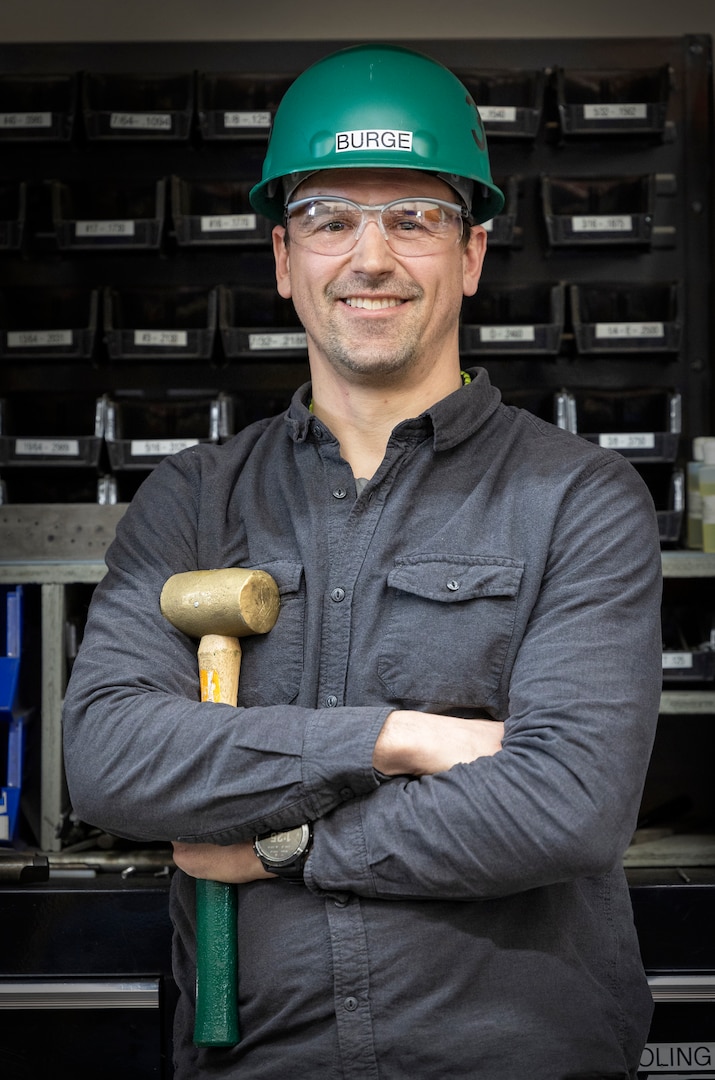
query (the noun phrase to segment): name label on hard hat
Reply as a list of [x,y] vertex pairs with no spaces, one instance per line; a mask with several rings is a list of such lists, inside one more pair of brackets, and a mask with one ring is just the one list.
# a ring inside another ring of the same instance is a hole
[[335,148],[336,152],[381,150],[412,151],[413,132],[396,129],[357,129],[336,133],[336,141]]

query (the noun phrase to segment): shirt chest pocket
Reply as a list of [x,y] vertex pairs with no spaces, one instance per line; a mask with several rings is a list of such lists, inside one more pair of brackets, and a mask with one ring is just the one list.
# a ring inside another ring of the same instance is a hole
[[498,692],[515,624],[518,596],[524,565],[516,560],[494,557],[424,555],[397,560],[387,579],[390,596],[382,637],[384,645],[378,665],[379,677],[395,702],[442,712],[446,709],[478,709],[486,707]]
[[280,596],[280,611],[274,627],[267,634],[244,637],[241,641],[242,651],[238,700],[239,706],[259,706],[292,702],[299,692],[304,663],[304,628],[305,596],[303,566],[285,559],[260,563],[260,568],[272,575],[278,587]]

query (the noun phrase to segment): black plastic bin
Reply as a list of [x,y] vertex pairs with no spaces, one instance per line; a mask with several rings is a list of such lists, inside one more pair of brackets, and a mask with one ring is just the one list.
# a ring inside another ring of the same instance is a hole
[[678,453],[681,428],[682,395],[677,391],[652,387],[607,388],[606,387],[559,390],[561,426],[582,436],[588,440],[617,451],[636,463],[674,462]]
[[228,395],[216,392],[198,391],[153,396],[145,392],[137,391],[134,395],[130,392],[108,399],[105,434],[111,467],[115,471],[151,468],[165,457],[199,443],[224,441],[233,434],[233,399]]
[[197,78],[197,108],[199,129],[204,139],[245,139],[268,138],[275,112],[284,94],[294,79],[294,75],[262,73],[215,73],[199,72]]
[[194,105],[194,86],[192,73],[154,74],[85,72],[82,82],[82,107],[87,137],[91,140],[99,139],[122,140],[187,140],[190,136]]
[[619,352],[649,354],[660,352],[676,352],[680,346],[681,324],[679,312],[679,288],[676,282],[661,283],[602,283],[574,284],[569,287],[572,320],[577,350],[583,354]]
[[155,182],[128,184],[122,180],[113,183],[53,182],[51,190],[53,223],[58,247],[64,250],[105,250],[109,248],[132,249],[158,249],[161,244],[165,213],[165,181],[161,179]]
[[587,70],[557,68],[555,74],[557,101],[561,127],[564,135],[589,135],[599,137],[607,136],[660,135],[665,131],[668,100],[670,95],[672,74],[667,65],[654,69],[632,70]]
[[291,302],[282,298],[276,291],[275,284],[253,285],[223,285],[219,287],[219,323],[225,356],[232,358],[237,357],[264,359],[268,356],[286,354],[304,357],[306,350],[306,336]]
[[184,286],[174,287],[153,286],[141,289],[118,289],[109,287],[104,290],[103,301],[105,339],[110,358],[128,361],[150,359],[155,361],[204,359],[212,357],[216,328],[217,301],[215,289],[198,286]]
[[91,359],[94,351],[98,324],[99,290],[70,287],[36,287],[16,287],[0,291],[0,362],[43,360]]
[[520,70],[479,70],[458,69],[454,71],[469,91],[477,106],[488,138],[534,138],[538,130],[542,114],[546,78],[543,70],[528,71]]
[[172,217],[177,243],[182,246],[207,246],[226,245],[237,246],[261,244],[267,245],[270,239],[271,226],[267,219],[253,210],[247,198],[253,183],[245,181],[217,180],[188,180],[174,175],[171,179],[171,203]]
[[37,466],[68,467],[81,467],[96,466],[99,462],[104,434],[106,411],[106,399],[79,393],[50,394],[22,392],[0,403],[0,464],[7,468]]
[[0,74],[0,141],[62,142],[70,140],[74,131],[77,106],[77,77],[74,73],[66,74],[28,74]]
[[582,177],[542,176],[542,206],[549,242],[553,246],[651,245],[655,200],[655,177],[651,175],[630,175],[614,177]]
[[485,354],[519,355],[554,354],[559,352],[564,322],[564,288],[561,284],[503,285],[494,286],[483,282],[475,295],[463,300],[460,350],[464,355]]

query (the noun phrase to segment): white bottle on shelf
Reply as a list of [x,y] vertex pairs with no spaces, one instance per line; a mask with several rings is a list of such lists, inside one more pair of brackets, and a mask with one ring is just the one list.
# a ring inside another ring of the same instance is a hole
[[702,498],[699,485],[699,473],[703,463],[705,437],[699,436],[693,439],[692,452],[692,460],[688,461],[686,467],[687,481],[686,504],[686,547],[695,550],[702,550],[703,545],[702,532]]
[[703,449],[704,460],[699,472],[699,486],[702,499],[702,517],[703,551],[708,552],[715,552],[715,438],[704,438]]

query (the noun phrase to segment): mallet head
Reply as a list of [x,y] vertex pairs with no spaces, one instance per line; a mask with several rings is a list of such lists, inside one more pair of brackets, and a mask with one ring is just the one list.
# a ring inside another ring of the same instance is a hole
[[272,629],[279,614],[280,600],[277,584],[268,573],[259,569],[234,568],[191,571],[177,574],[168,579],[163,588],[160,599],[161,612],[175,627],[191,637],[199,638],[211,634],[240,637],[266,633]]

